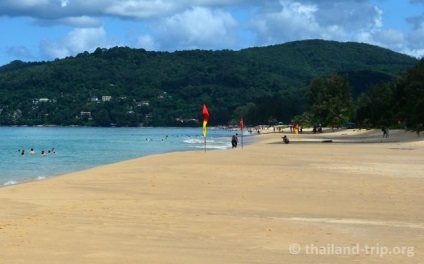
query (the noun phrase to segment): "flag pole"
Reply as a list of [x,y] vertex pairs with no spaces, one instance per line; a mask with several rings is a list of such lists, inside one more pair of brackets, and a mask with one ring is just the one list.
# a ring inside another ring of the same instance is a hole
[[243,128],[241,131],[241,140],[242,150],[243,148]]
[[244,122],[243,117],[241,117],[240,122],[241,137],[241,144],[243,150],[243,136]]

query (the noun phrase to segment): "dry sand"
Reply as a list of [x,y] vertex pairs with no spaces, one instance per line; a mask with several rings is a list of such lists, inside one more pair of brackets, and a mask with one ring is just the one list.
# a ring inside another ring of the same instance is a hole
[[[287,133],[291,141],[288,145],[282,144],[281,136],[285,133],[263,133],[257,137],[261,142],[241,148],[223,151],[173,153],[147,157],[35,182],[0,188],[0,263],[103,263],[424,263],[424,143],[412,132],[392,131],[389,139],[383,139],[379,130],[345,130],[332,133],[295,135]],[[321,143],[331,139],[334,143]]]

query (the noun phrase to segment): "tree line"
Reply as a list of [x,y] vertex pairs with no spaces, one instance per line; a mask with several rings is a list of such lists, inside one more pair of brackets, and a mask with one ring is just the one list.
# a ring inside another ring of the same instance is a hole
[[330,127],[340,127],[344,124],[349,123],[353,123],[358,126],[366,128],[375,127],[386,127],[410,129],[415,129],[417,125],[422,124],[424,120],[424,58],[416,66],[412,68],[395,80],[374,85],[355,98],[352,95],[352,88],[346,75],[334,74],[324,77],[320,77],[312,80],[308,88],[309,104],[306,111],[301,114],[294,117],[293,122],[301,123],[308,126],[313,126],[319,124]]
[[[107,126],[196,126],[202,117],[199,108],[206,103],[211,114],[210,125],[236,124],[242,114],[248,125],[267,124],[280,121],[289,122],[296,116],[304,115],[323,123],[353,119],[374,124],[392,119],[389,113],[380,121],[380,108],[376,110],[374,104],[367,104],[367,99],[380,100],[380,104],[385,104],[392,93],[410,100],[409,92],[416,89],[405,83],[405,89],[393,88],[399,86],[397,78],[419,63],[417,59],[372,45],[318,40],[292,42],[280,45],[252,48],[236,51],[225,50],[217,51],[197,50],[169,52],[152,52],[141,49],[118,47],[107,49],[98,48],[92,53],[84,52],[75,56],[49,62],[29,62],[15,61],[0,68],[0,125],[58,125]],[[390,111],[397,111],[399,115],[409,115],[412,110],[404,108],[402,103],[391,101]],[[324,107],[341,101],[335,108],[343,117],[333,117]],[[373,117],[364,118],[365,107],[373,107]],[[337,86],[349,86],[352,99],[345,101],[347,92]],[[339,92],[345,94],[332,102],[327,94],[334,94]],[[390,89],[377,98],[369,93],[378,93],[378,89]],[[408,117],[412,123],[415,117]],[[344,76],[341,80],[334,76]],[[376,85],[381,88],[370,88]],[[403,77],[404,83],[408,77]]]

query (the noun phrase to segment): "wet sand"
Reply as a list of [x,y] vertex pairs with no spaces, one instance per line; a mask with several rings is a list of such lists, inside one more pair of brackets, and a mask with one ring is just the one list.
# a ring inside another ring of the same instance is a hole
[[[392,130],[389,139],[383,139],[380,130],[343,130],[314,135],[306,132],[300,135],[262,131],[258,143],[225,151],[202,151],[171,153],[146,157],[34,182],[0,188],[0,263],[248,263],[424,263],[424,141],[412,132]],[[283,145],[281,137],[286,134],[292,143]]]

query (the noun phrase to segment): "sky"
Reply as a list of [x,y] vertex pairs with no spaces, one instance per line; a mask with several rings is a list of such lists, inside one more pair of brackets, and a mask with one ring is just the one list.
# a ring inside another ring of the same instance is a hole
[[92,52],[97,48],[109,48],[120,46],[135,48],[142,48],[149,51],[169,51],[198,49],[205,50],[239,50],[244,48],[266,46],[307,39],[321,39],[345,42],[349,41],[366,43],[383,47],[418,58],[424,57],[424,0],[0,0],[0,67],[15,60],[28,61],[50,61],[76,55],[85,51]]

